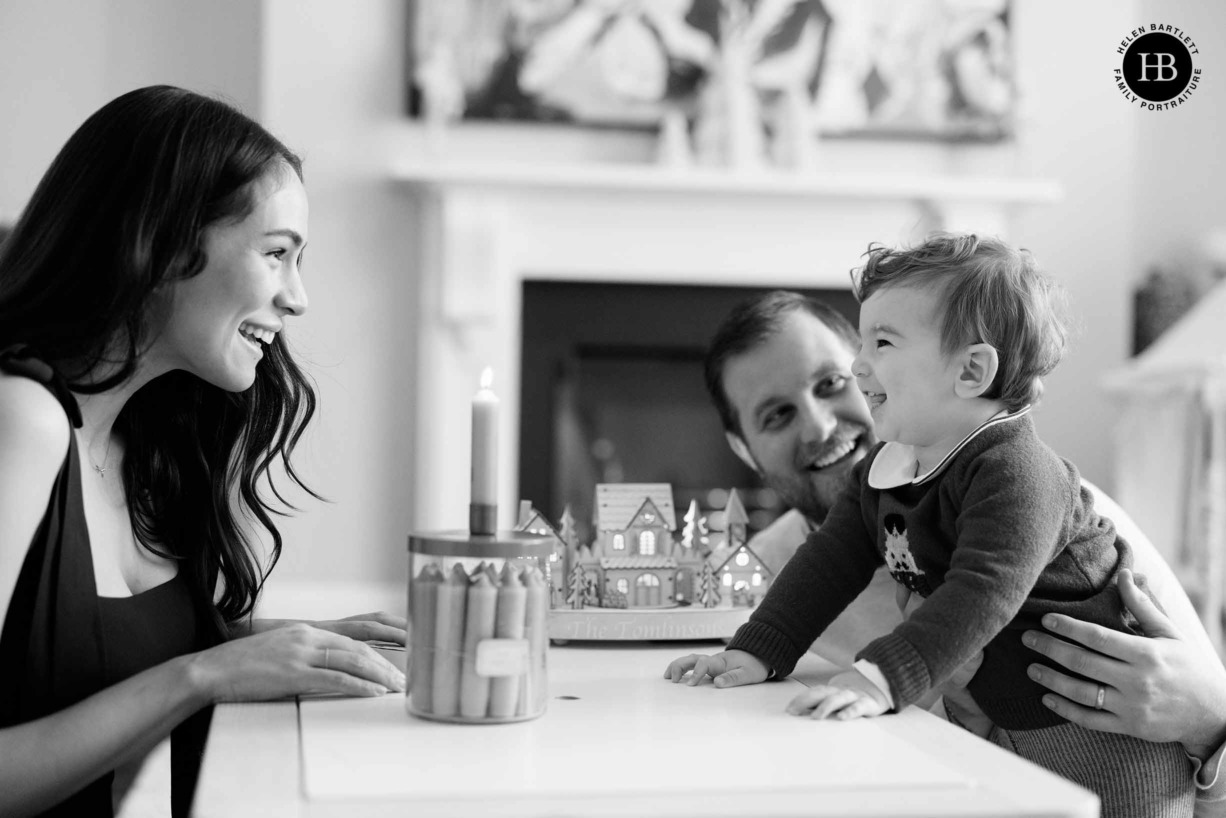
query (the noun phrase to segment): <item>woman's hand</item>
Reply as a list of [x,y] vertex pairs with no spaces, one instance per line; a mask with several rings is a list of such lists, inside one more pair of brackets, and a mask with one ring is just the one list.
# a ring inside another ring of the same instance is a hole
[[295,623],[227,642],[192,656],[193,677],[210,701],[261,701],[306,694],[335,694],[366,697],[384,695],[390,690],[401,692],[405,689],[404,674],[364,642],[302,623]]
[[805,716],[819,720],[828,718],[842,720],[880,715],[889,710],[889,704],[884,694],[872,681],[857,671],[853,670],[840,673],[831,678],[827,685],[818,685],[799,694],[789,703],[786,709],[792,715]]
[[[1029,631],[1022,637],[1025,644],[1066,668],[1096,681],[1083,681],[1037,664],[1029,666],[1031,677],[1054,693],[1043,696],[1043,703],[1064,718],[1085,728],[1128,735],[1155,742],[1180,741],[1189,753],[1204,760],[1226,740],[1226,670],[1217,656],[1207,654],[1190,643],[1136,584],[1131,571],[1122,570],[1117,584],[1124,603],[1140,623],[1147,636],[1136,636],[1055,614],[1043,616],[1042,626],[1062,636],[1062,640],[1040,631]],[[1101,707],[1097,707],[1100,687],[1103,691]]]
[[763,662],[751,654],[740,650],[729,650],[713,655],[690,654],[675,660],[669,664],[664,673],[664,677],[675,683],[680,682],[687,672],[693,671],[687,683],[691,686],[698,685],[707,676],[712,677],[714,686],[721,688],[759,683],[766,680],[770,671]]
[[362,641],[375,641],[388,642],[404,646],[407,641],[407,619],[402,616],[396,616],[383,611],[356,615],[337,620],[311,622],[315,627]]
[[255,619],[239,624],[231,629],[232,638],[260,633],[294,624],[305,624],[362,641],[375,641],[388,642],[404,646],[407,642],[407,618],[383,612],[356,615],[337,620],[318,621],[291,619]]

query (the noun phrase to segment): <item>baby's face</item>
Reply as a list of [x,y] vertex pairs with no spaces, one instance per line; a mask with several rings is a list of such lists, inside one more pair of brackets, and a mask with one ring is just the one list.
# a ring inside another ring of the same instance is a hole
[[959,415],[952,410],[960,399],[954,392],[957,366],[941,349],[939,292],[927,287],[895,285],[878,290],[861,305],[860,326],[862,346],[852,366],[858,385],[868,402],[878,438],[912,445],[920,449],[942,447],[956,434],[954,445],[963,434]]

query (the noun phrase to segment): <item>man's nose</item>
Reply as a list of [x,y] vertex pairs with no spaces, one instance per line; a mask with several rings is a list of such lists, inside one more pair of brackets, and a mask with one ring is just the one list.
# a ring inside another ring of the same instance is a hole
[[830,405],[825,401],[812,397],[804,403],[801,414],[801,418],[803,422],[801,433],[804,441],[822,443],[833,435],[838,425],[838,420]]

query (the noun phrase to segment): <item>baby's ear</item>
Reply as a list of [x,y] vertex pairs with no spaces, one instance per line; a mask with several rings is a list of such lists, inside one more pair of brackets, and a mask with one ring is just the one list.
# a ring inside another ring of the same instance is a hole
[[960,354],[954,393],[963,398],[981,398],[990,388],[996,376],[999,365],[998,351],[992,346],[985,343],[978,343],[967,346]]

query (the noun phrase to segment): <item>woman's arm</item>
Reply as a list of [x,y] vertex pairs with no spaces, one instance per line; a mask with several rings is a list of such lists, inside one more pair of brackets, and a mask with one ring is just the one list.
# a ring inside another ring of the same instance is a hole
[[174,659],[145,671],[50,716],[0,731],[0,814],[25,815],[42,811],[118,765],[143,755],[191,713],[213,702],[267,700],[304,694],[327,693],[354,696],[375,696],[404,689],[403,674],[366,644],[300,623],[225,643],[209,650]]

